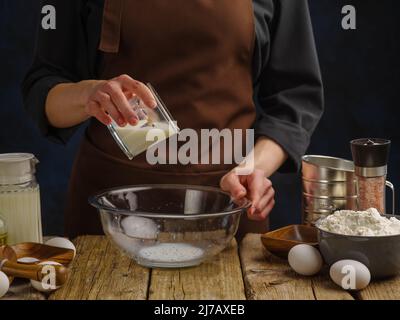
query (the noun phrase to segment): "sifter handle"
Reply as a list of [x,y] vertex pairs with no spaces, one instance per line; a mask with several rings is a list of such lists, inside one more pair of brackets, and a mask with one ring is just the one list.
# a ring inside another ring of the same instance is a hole
[[388,187],[392,192],[392,214],[394,215],[396,214],[395,207],[395,190],[394,186],[390,181],[386,181],[386,187]]

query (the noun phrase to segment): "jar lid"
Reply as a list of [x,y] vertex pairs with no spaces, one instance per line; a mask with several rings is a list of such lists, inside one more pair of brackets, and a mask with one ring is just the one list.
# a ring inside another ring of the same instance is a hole
[[0,185],[20,184],[29,182],[33,180],[36,169],[36,165],[39,161],[35,157],[33,154],[21,153],[11,153],[7,154],[0,154]]

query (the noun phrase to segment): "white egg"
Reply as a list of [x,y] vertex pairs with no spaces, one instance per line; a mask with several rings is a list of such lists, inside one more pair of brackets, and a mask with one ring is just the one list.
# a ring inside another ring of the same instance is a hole
[[323,260],[319,251],[315,248],[309,245],[303,244],[299,244],[301,245],[297,245],[290,250],[288,256],[288,260],[289,264],[294,271],[301,275],[308,276],[314,275],[318,273],[321,269],[323,265]]
[[70,249],[74,251],[74,258],[76,254],[76,248],[72,242],[65,238],[57,237],[49,240],[45,243],[46,245],[51,246],[68,249]]
[[334,282],[345,290],[361,290],[367,287],[371,279],[371,275],[369,269],[365,265],[360,262],[353,260],[340,260],[332,265],[330,269],[330,276],[333,281]]
[[152,240],[157,238],[158,230],[156,223],[151,219],[133,216],[129,216],[122,220],[121,225],[125,234],[131,237],[142,239]]
[[0,271],[0,298],[1,298],[6,295],[9,289],[10,285],[9,279],[6,274]]
[[[33,280],[31,280],[31,285],[37,290],[44,293],[49,293],[57,290],[62,286],[57,286],[52,288],[48,287],[50,286],[49,284],[45,282],[45,283]],[[41,265],[52,265],[61,266],[61,264],[56,262],[50,261],[46,261],[38,264]]]

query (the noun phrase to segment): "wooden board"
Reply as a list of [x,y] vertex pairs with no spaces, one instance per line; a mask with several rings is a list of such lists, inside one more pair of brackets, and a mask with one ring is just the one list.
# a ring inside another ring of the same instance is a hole
[[34,289],[31,285],[29,280],[15,279],[10,288],[9,292],[1,299],[0,300],[45,300],[47,299],[46,295],[39,292]]
[[132,260],[121,253],[104,237],[88,236],[77,238],[74,242],[77,248],[77,255],[74,261],[71,265],[71,275],[65,286],[50,296],[50,299],[61,300],[145,300],[147,297],[148,286],[150,271],[135,264]]
[[234,241],[231,246],[215,258],[197,267],[185,269],[167,270],[155,269],[152,271],[149,295],[149,300],[210,300],[217,299],[224,300],[228,299],[237,300],[245,300],[244,286],[236,241]]
[[286,261],[272,255],[264,249],[261,243],[260,235],[250,234],[243,239],[240,249],[240,255],[244,280],[246,289],[247,298],[250,300],[307,300],[348,299],[353,299],[350,294],[342,290],[332,283],[327,276],[325,271],[320,276],[314,277],[303,277],[294,273]]
[[357,293],[357,297],[363,300],[400,300],[400,277],[395,277],[395,278],[373,281],[371,283],[367,288]]

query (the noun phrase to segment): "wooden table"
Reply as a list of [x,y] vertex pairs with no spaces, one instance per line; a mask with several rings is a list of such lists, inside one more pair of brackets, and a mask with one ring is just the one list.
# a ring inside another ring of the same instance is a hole
[[400,299],[400,277],[380,282],[374,282],[366,289],[360,292],[351,294],[338,287],[330,281],[326,269],[317,277],[304,277],[296,275],[288,266],[287,262],[273,256],[263,249],[259,235],[248,235],[243,241],[239,249],[235,242],[215,259],[195,268],[171,270],[148,269],[137,265],[130,259],[119,253],[105,237],[80,237],[75,242],[77,249],[77,256],[71,266],[71,277],[63,288],[48,296],[38,293],[25,283],[13,286],[10,293],[4,299],[24,299],[37,300],[41,299],[64,300],[94,300],[98,299],[151,300],[165,299],[170,300],[182,299],[199,300],[227,299],[232,300],[275,300],[290,299],[309,300],[342,299],[350,300],[357,299]]

